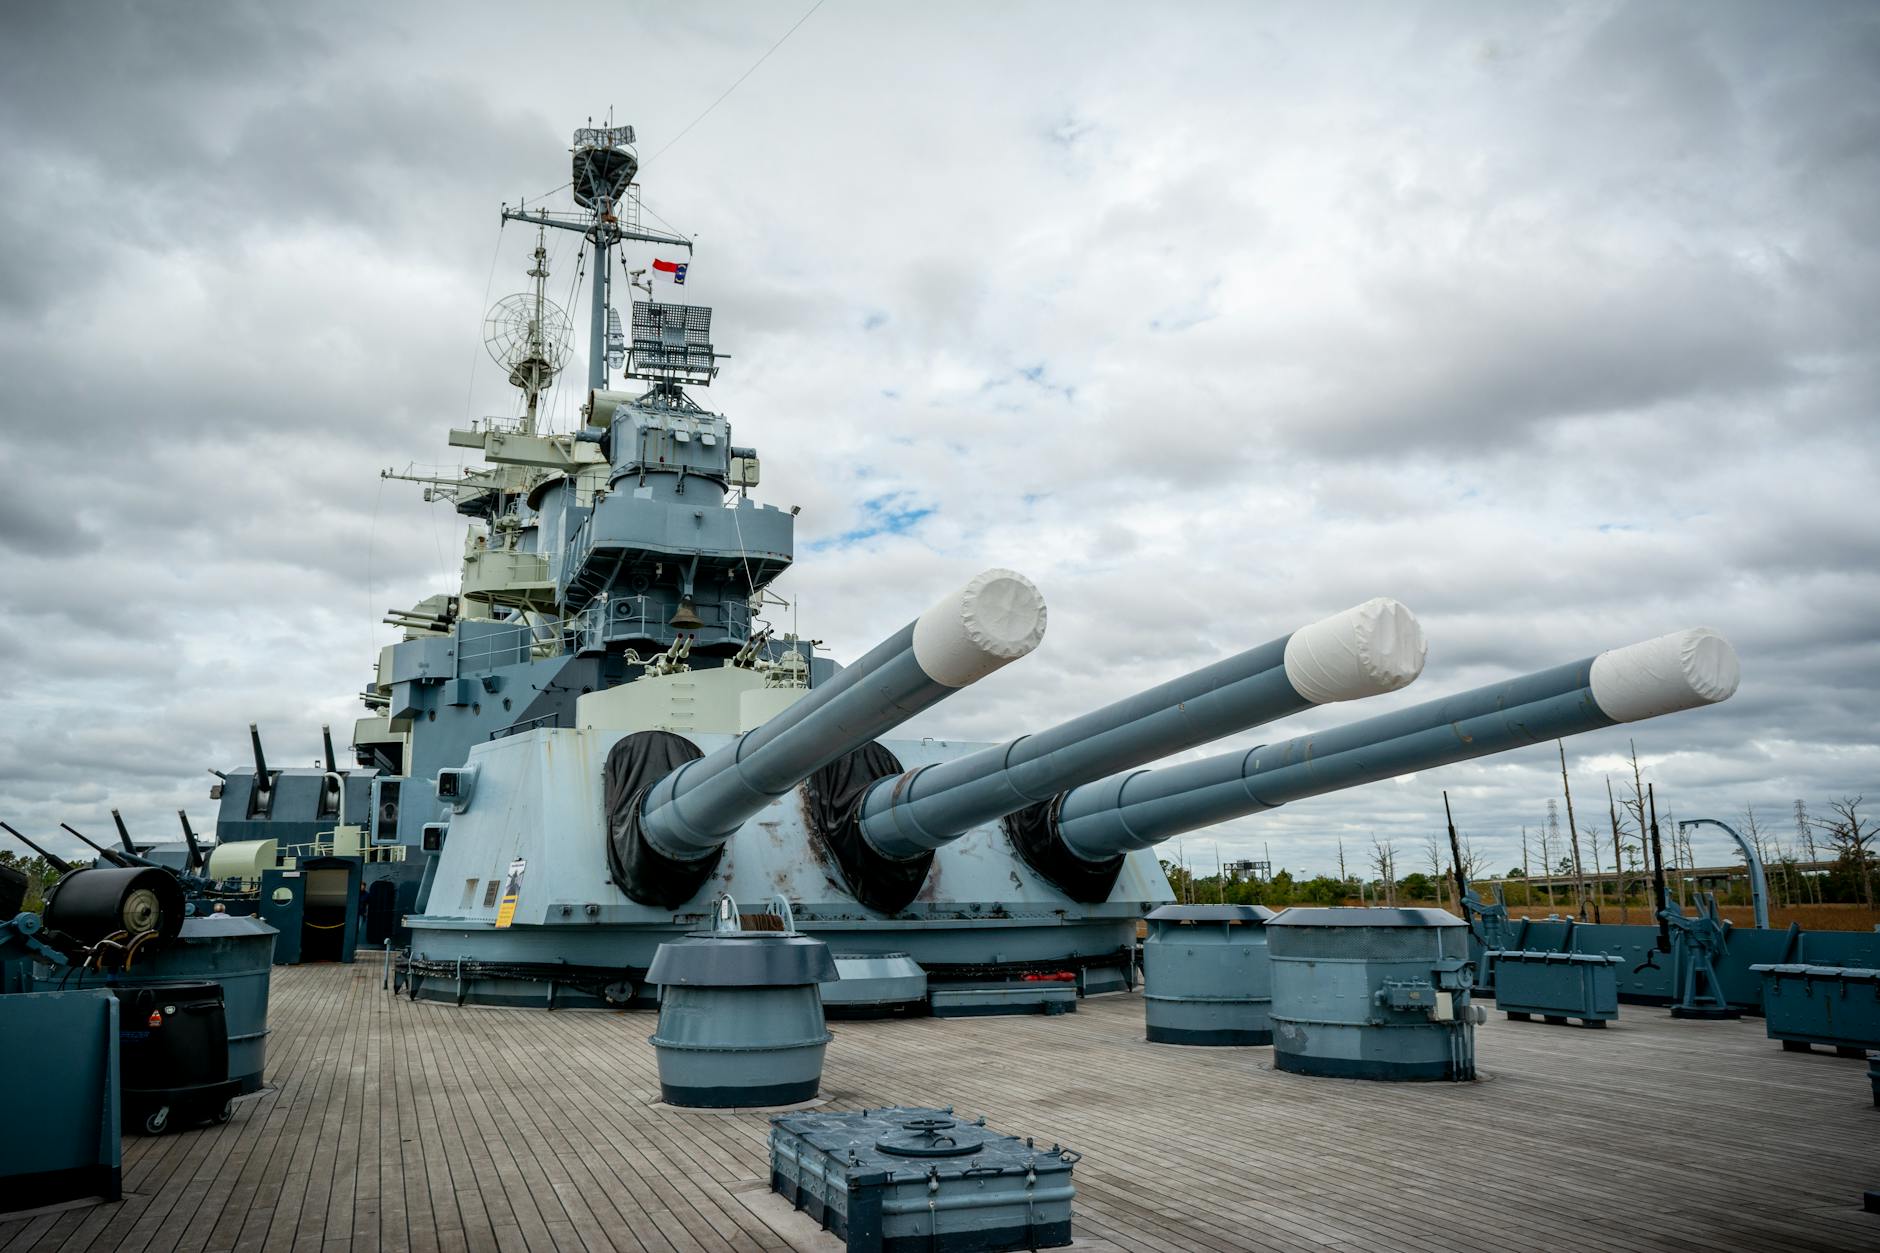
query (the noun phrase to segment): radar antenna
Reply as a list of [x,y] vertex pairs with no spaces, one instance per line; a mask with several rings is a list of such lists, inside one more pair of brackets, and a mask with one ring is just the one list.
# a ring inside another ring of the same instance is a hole
[[572,150],[572,172],[576,212],[552,214],[544,209],[502,208],[503,221],[525,221],[543,227],[572,231],[584,236],[592,250],[588,382],[591,390],[609,387],[609,359],[620,360],[626,348],[625,336],[613,341],[609,333],[609,256],[614,247],[627,239],[693,249],[690,238],[641,230],[632,211],[623,222],[620,210],[634,206],[633,179],[639,169],[632,126],[589,127],[576,130]]
[[532,291],[512,294],[499,300],[486,316],[484,340],[492,359],[507,370],[510,383],[524,391],[527,403],[524,433],[535,433],[540,396],[567,362],[571,325],[567,314],[544,294],[549,271],[543,229],[538,227],[538,240],[533,254],[534,264],[528,272],[533,281]]

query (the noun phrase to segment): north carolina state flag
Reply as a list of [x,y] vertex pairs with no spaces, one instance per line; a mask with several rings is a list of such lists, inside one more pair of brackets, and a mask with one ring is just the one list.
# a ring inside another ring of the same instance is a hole
[[684,285],[688,266],[687,262],[673,262],[655,258],[651,265],[655,272],[666,277],[676,285]]

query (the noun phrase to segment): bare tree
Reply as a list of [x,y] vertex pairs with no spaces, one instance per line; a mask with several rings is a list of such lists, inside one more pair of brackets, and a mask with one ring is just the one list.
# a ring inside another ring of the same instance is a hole
[[1481,873],[1484,867],[1484,858],[1474,850],[1470,837],[1465,833],[1459,833],[1463,862],[1462,868],[1465,879],[1471,882]]
[[[1542,869],[1543,885],[1549,909],[1553,909],[1554,899],[1552,884],[1548,879],[1551,873],[1551,867],[1547,863],[1549,852],[1546,843],[1544,828],[1541,836],[1543,863]],[[1533,869],[1528,850],[1528,829],[1524,824],[1523,829],[1523,861],[1529,882],[1527,886],[1529,904],[1532,905]]]
[[[1571,838],[1574,869],[1580,900],[1579,916],[1584,922],[1586,913],[1586,880],[1581,857],[1580,834],[1575,821],[1563,741],[1557,740],[1566,810],[1568,831]],[[1600,921],[1600,900],[1598,880],[1596,872],[1593,884],[1593,918],[1596,923]],[[1594,869],[1597,873],[1597,844],[1594,842]]]
[[[1643,781],[1635,741],[1628,740],[1633,777],[1633,788],[1626,804],[1628,815],[1632,820],[1633,828],[1637,833],[1641,851],[1648,831],[1647,808],[1647,795]],[[1655,900],[1651,906],[1654,918],[1659,904]],[[1648,888],[1648,898],[1652,894]]]
[[[1781,884],[1779,859],[1774,856],[1770,842],[1756,820],[1753,805],[1746,805],[1744,810],[1743,829],[1742,833],[1765,868],[1765,883],[1771,899],[1769,903],[1772,908],[1782,905],[1780,893]],[[1748,873],[1748,858],[1745,854],[1746,878]]]
[[1673,859],[1680,909],[1688,905],[1688,888],[1696,868],[1693,844],[1689,833],[1680,829],[1673,813],[1667,808],[1665,819],[1665,829],[1670,831],[1672,836]]
[[1609,816],[1611,825],[1617,887],[1622,923],[1629,923],[1629,905],[1628,884],[1624,860],[1624,844],[1619,816],[1609,774],[1606,781],[1609,798]]
[[[1446,908],[1448,897],[1453,894],[1445,890],[1446,875],[1443,868],[1443,854],[1441,843],[1435,834],[1431,833],[1426,838],[1425,850],[1427,855],[1430,877],[1437,894],[1437,905]],[[1456,910],[1460,913],[1460,902],[1456,906]]]
[[1812,819],[1812,823],[1825,834],[1837,860],[1849,862],[1855,872],[1861,902],[1871,909],[1874,904],[1873,862],[1875,856],[1872,847],[1880,834],[1880,825],[1860,814],[1859,809],[1864,801],[1864,794],[1833,801],[1829,806],[1835,817],[1826,820]]
[[1347,869],[1346,860],[1341,837],[1337,841],[1339,876],[1342,885],[1349,885],[1350,879]]
[[1396,901],[1395,851],[1393,842],[1380,840],[1373,832],[1371,862],[1382,884],[1385,897],[1385,904],[1395,907]]

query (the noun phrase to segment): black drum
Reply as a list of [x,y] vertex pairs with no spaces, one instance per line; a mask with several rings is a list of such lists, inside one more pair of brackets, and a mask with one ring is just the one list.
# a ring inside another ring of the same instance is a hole
[[88,945],[121,931],[133,936],[154,930],[162,940],[176,937],[186,914],[184,896],[176,876],[164,869],[148,867],[111,868],[94,867],[71,872],[49,890],[42,917],[48,930],[63,933],[79,944]]

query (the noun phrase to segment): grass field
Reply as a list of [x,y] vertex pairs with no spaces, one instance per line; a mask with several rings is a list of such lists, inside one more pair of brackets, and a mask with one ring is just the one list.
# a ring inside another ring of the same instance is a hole
[[[1770,921],[1772,928],[1785,929],[1792,923],[1799,923],[1804,930],[1869,931],[1880,925],[1880,911],[1856,904],[1804,904],[1772,907]],[[1627,916],[1611,900],[1601,904],[1601,921],[1608,923],[1627,921],[1642,925],[1653,921],[1645,903],[1641,900],[1631,902]],[[1721,916],[1737,927],[1754,926],[1754,910],[1748,905],[1721,905]],[[1524,916],[1543,918],[1550,912],[1543,900],[1532,906],[1510,905],[1510,916],[1517,919]],[[1554,911],[1564,914],[1571,910],[1571,901],[1563,894]],[[1430,907],[1435,902],[1415,902]],[[1591,920],[1590,901],[1587,920]]]

